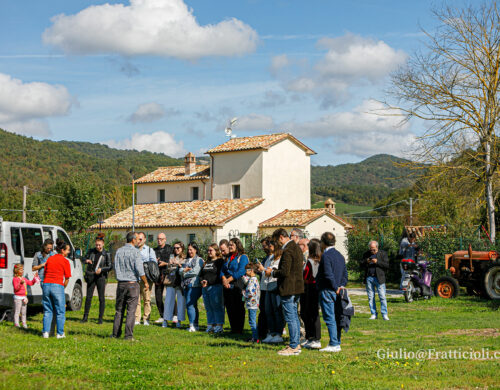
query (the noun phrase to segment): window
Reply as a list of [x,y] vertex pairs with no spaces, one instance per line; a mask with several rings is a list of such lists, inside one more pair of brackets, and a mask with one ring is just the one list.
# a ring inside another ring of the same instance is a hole
[[48,227],[43,227],[42,232],[43,230],[43,240],[45,241],[47,239],[52,239],[53,241],[52,229]]
[[21,228],[23,244],[24,248],[24,257],[29,258],[34,257],[35,253],[40,251],[43,243],[42,233],[39,228],[25,228]]
[[191,194],[192,196],[191,195],[192,200],[199,200],[199,187],[191,187]]
[[188,234],[187,244],[188,242],[188,244],[194,242],[195,242],[196,236],[196,234]]
[[165,191],[164,189],[160,189],[159,191],[158,189],[158,202],[160,203],[164,203],[165,201]]
[[62,240],[70,245],[70,253],[68,254],[68,258],[73,258],[74,252],[73,254],[73,249],[71,245],[71,242],[67,235],[61,230],[58,229],[57,232],[57,238],[61,240]]
[[11,241],[13,250],[15,255],[19,256],[21,253],[20,231],[19,228],[11,227]]
[[243,247],[247,247],[247,245],[250,245],[252,241],[252,234],[250,233],[240,233],[240,237],[239,237],[242,243]]
[[240,185],[233,185],[232,188],[232,198],[235,199],[240,199]]

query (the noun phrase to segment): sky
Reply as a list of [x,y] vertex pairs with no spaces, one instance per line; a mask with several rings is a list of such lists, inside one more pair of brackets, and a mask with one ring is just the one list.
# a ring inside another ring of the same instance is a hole
[[431,30],[437,27],[430,10],[445,3],[438,0],[290,0],[132,0],[128,1],[38,0],[0,0],[0,128],[39,139],[70,140],[103,143],[115,148],[145,150],[181,157],[190,151],[198,155],[228,139],[223,131],[233,117],[238,118],[232,127],[233,134],[239,137],[289,131],[315,151],[311,163],[318,165],[358,162],[374,154],[385,153],[404,157],[410,151],[415,137],[422,133],[418,122],[401,125],[399,117],[379,115],[382,100],[388,99],[389,75],[424,45],[425,39],[421,29]]

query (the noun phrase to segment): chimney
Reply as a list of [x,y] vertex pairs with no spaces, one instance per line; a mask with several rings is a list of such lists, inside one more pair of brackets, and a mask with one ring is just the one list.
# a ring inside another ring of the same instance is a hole
[[333,214],[335,214],[335,204],[336,204],[333,200],[329,198],[329,199],[325,201],[325,208]]
[[193,175],[196,171],[196,159],[194,155],[190,152],[185,156],[185,176],[189,176]]

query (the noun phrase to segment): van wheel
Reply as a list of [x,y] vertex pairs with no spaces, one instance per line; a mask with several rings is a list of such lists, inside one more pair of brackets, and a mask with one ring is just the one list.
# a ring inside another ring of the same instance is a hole
[[82,288],[80,284],[76,283],[74,287],[72,295],[68,303],[68,309],[71,311],[78,311],[81,309],[83,300],[83,295]]

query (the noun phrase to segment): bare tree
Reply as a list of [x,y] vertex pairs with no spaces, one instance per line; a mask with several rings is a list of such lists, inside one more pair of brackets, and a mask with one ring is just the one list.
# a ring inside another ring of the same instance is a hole
[[470,182],[471,177],[482,186],[482,198],[486,205],[490,236],[495,241],[495,195],[494,186],[499,180],[497,170],[500,164],[498,130],[500,111],[500,14],[496,0],[484,3],[480,6],[460,9],[448,7],[433,12],[441,25],[433,32],[425,32],[426,51],[411,56],[406,65],[392,75],[390,94],[399,101],[396,105],[385,103],[390,110],[404,116],[404,122],[417,117],[427,125],[424,133],[417,142],[416,161],[433,165],[430,175],[447,175],[453,172],[459,182],[462,178]]

